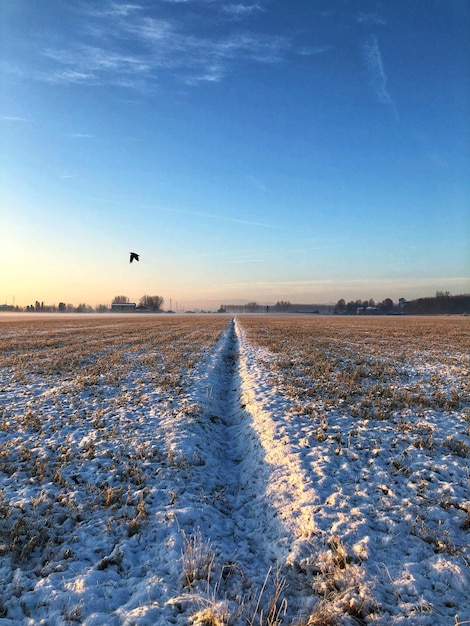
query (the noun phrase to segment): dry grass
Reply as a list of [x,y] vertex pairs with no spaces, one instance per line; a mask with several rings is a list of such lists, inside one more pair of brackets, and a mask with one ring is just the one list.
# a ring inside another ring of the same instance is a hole
[[[268,348],[276,357],[271,363],[274,377],[282,382],[285,388],[302,401],[320,399],[325,403],[345,401],[361,416],[383,419],[395,411],[413,407],[419,409],[433,407],[448,410],[461,408],[463,417],[470,415],[468,403],[470,388],[469,376],[470,328],[467,318],[307,318],[258,317],[240,317],[239,322],[244,329],[250,342]],[[442,365],[446,365],[449,372],[449,380],[454,377],[452,384],[448,384]],[[426,364],[426,373],[421,376],[414,369],[421,369]]]
[[[436,463],[460,466],[470,455],[470,376],[470,325],[467,318],[327,318],[242,316],[238,320],[248,342],[267,349],[262,366],[269,374],[273,383],[289,398],[292,407],[290,411],[299,431],[299,444],[312,448],[312,458],[343,457],[347,475],[356,476],[357,486],[372,472],[380,470],[384,478],[376,486],[376,506],[399,512],[402,503],[395,491],[403,494],[403,485],[407,484],[409,503],[423,513],[409,524],[407,532],[427,544],[433,552],[451,557],[463,557],[463,550],[455,539],[456,527],[449,514],[446,524],[427,517],[427,509],[435,503],[444,509],[456,510],[461,518],[460,529],[470,528],[467,504],[447,495],[453,493],[454,485],[443,486],[442,494],[435,495],[434,482],[443,481]],[[346,545],[341,534],[330,535],[325,532],[312,548],[309,566],[312,573],[312,590],[320,599],[314,612],[302,618],[298,626],[335,625],[341,622],[339,615],[363,624],[381,612],[365,579],[361,558]],[[331,495],[325,498],[325,503],[335,505],[339,487],[333,484]],[[368,462],[359,469],[357,460],[361,458]],[[452,422],[453,433],[446,432]],[[444,418],[453,415],[449,422]]]
[[[44,573],[54,560],[73,558],[73,527],[94,516],[105,532],[117,528],[122,536],[139,538],[148,525],[149,483],[164,468],[185,472],[204,465],[204,458],[176,453],[170,441],[142,436],[139,426],[153,409],[173,415],[176,424],[202,420],[202,406],[185,400],[185,386],[191,382],[189,374],[227,325],[226,317],[179,318],[87,318],[55,319],[43,317],[33,321],[0,321],[0,471],[9,481],[31,486],[30,495],[20,505],[5,494],[0,494],[0,556]],[[274,356],[267,362],[272,380],[292,402],[293,413],[307,423],[305,441],[312,449],[325,444],[340,460],[367,446],[370,465],[363,470],[373,472],[385,452],[389,460],[379,497],[391,502],[394,480],[405,476],[410,483],[410,500],[417,505],[429,503],[429,484],[433,479],[432,460],[438,453],[461,465],[470,455],[470,385],[469,378],[470,326],[464,318],[427,319],[423,318],[377,319],[243,317],[239,320],[250,341],[268,348]],[[197,531],[189,535],[181,531],[183,546],[181,558],[182,586],[187,597],[209,588],[190,619],[192,624],[215,626],[237,623],[240,619],[251,626],[273,626],[283,623],[288,594],[283,577],[269,573],[262,588],[240,599],[238,608],[230,614],[226,605],[217,601],[217,585],[210,580],[213,571],[220,571],[212,544]],[[312,555],[311,593],[319,599],[313,612],[299,620],[296,626],[337,626],[340,614],[361,624],[371,619],[376,605],[367,587],[363,584],[360,559],[337,531],[323,537],[324,545]],[[410,523],[410,533],[438,554],[459,555],[450,530],[428,520],[424,514]],[[441,437],[427,417],[434,412],[460,415],[460,431]],[[460,516],[460,529],[469,531],[470,514],[466,503],[442,493],[438,505]],[[121,567],[121,555],[99,555],[96,568]],[[377,434],[382,427],[394,430],[393,446],[384,451]],[[414,454],[429,461],[426,472],[415,474],[409,458]],[[174,485],[166,492],[168,508],[178,503],[183,485]],[[78,605],[63,613],[66,620],[80,622],[81,609]],[[353,424],[345,431],[338,427],[338,414],[354,418]]]
[[435,442],[431,431],[424,432],[410,424],[410,412],[419,418],[431,410],[450,412],[459,411],[462,417],[462,438],[449,437],[443,444],[453,453],[464,458],[469,456],[468,433],[470,385],[470,325],[467,318],[345,318],[263,317],[241,317],[240,322],[250,342],[268,349],[275,356],[267,365],[271,370],[273,379],[292,399],[297,412],[311,419],[316,426],[315,437],[318,441],[324,441],[328,434],[328,414],[341,407],[359,421],[389,421],[395,424],[398,431],[411,431],[416,448],[434,450]]
[[286,588],[286,581],[277,570],[272,585],[272,592],[265,598],[267,586],[271,576],[271,568],[266,575],[264,583],[257,596],[253,609],[248,609],[248,614],[246,617],[246,623],[250,626],[277,626],[282,623],[282,618],[286,611],[287,607],[287,600],[285,596]]
[[197,529],[194,533],[188,536],[184,530],[180,530],[183,541],[182,557],[181,558],[183,578],[183,587],[191,590],[197,581],[206,581],[210,576],[214,562],[214,554],[209,540],[203,541],[200,529]]
[[[171,456],[171,445],[164,440],[158,443],[150,434],[142,434],[141,423],[153,409],[159,409],[158,402],[162,398],[162,411],[172,411],[172,406],[189,407],[174,419],[194,418],[196,408],[185,403],[185,385],[191,384],[191,378],[182,373],[191,372],[228,324],[225,317],[61,317],[38,316],[36,319],[0,317],[0,470],[10,484],[27,485],[30,496],[17,505],[14,488],[0,497],[0,557],[11,558],[12,563],[40,571],[43,563],[52,562],[66,544],[73,544],[74,526],[95,516],[106,529],[119,528],[130,537],[140,534],[147,523],[148,482]],[[149,398],[156,398],[157,407],[149,405]],[[113,563],[104,557],[101,566]]]

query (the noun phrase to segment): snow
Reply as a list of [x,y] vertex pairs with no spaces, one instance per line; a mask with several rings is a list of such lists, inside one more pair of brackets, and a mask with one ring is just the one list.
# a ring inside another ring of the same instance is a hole
[[[49,337],[59,344],[66,333],[76,338],[74,327],[4,328],[3,338],[15,349],[2,351],[0,374],[0,617],[2,624],[86,625],[231,624],[309,624],[357,624],[418,625],[453,624],[470,620],[469,477],[468,387],[458,387],[468,372],[468,356],[448,347],[447,354],[426,352],[426,358],[401,358],[400,372],[407,371],[410,392],[440,383],[440,392],[448,396],[452,389],[467,401],[447,410],[431,404],[420,409],[400,407],[389,420],[359,419],[340,398],[336,404],[311,395],[312,376],[305,376],[304,361],[294,342],[277,354],[255,336],[250,318],[205,317],[186,319],[183,330],[173,317],[166,322],[169,330],[156,335],[145,326],[146,340],[141,342],[134,327],[121,352],[114,347],[120,329],[97,325],[96,356],[80,360],[75,342],[65,342],[55,356]],[[72,360],[75,350],[76,363],[59,366],[64,349]],[[37,362],[31,349],[41,335]],[[84,340],[92,329],[84,325],[80,331]],[[22,333],[32,339],[23,349]],[[353,340],[348,348],[353,355],[357,347]]]

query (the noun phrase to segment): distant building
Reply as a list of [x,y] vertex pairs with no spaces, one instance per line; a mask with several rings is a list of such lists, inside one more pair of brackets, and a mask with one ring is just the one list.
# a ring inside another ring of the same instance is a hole
[[136,303],[112,303],[111,309],[113,312],[117,312],[126,313],[135,312],[136,308]]
[[376,315],[380,313],[379,308],[374,306],[368,306],[366,307],[358,308],[357,313],[357,314],[368,315]]

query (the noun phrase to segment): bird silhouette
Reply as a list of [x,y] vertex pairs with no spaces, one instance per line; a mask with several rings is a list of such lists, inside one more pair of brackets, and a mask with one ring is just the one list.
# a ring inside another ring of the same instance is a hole
[[134,252],[130,252],[130,262],[131,264],[134,260],[139,261],[139,254],[138,254]]

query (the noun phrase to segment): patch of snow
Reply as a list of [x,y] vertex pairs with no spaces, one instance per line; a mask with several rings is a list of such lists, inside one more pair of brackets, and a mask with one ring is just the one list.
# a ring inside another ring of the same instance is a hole
[[[307,404],[292,398],[274,374],[276,356],[250,341],[243,322],[226,319],[218,341],[204,348],[196,342],[187,348],[188,365],[180,381],[173,370],[157,376],[158,345],[154,357],[144,349],[133,349],[115,363],[120,375],[115,380],[112,369],[92,378],[89,365],[76,377],[26,371],[21,380],[5,365],[0,370],[0,618],[3,624],[58,626],[79,623],[88,626],[111,625],[208,624],[214,615],[222,623],[295,624],[322,608],[340,624],[449,624],[470,619],[470,551],[468,543],[468,463],[464,453],[460,413],[424,409],[418,417],[410,410],[394,421],[357,420],[344,406],[316,406],[323,418],[314,419]],[[413,365],[413,375],[420,379],[442,373],[435,361],[431,370]],[[406,428],[413,427],[419,445],[411,445]]]

